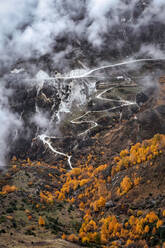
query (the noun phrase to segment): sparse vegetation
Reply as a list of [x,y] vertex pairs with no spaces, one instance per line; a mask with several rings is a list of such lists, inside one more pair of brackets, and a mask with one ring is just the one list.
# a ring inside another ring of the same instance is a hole
[[[17,163],[17,159],[13,158],[13,163],[18,164],[11,167],[11,172],[15,174],[22,170],[28,170],[28,186],[25,191],[29,198],[22,198],[22,204],[18,198],[17,201],[11,200],[6,209],[4,214],[0,217],[1,234],[6,233],[4,223],[10,223],[16,230],[20,221],[24,227],[27,227],[23,234],[36,238],[37,234],[37,230],[43,231],[49,230],[51,234],[74,243],[80,243],[84,245],[90,245],[94,247],[135,247],[142,243],[144,247],[160,247],[163,243],[162,229],[165,219],[165,211],[163,208],[158,210],[142,209],[133,210],[129,209],[125,210],[125,203],[132,191],[138,189],[143,181],[144,174],[139,171],[149,169],[155,166],[155,159],[165,154],[165,135],[156,134],[151,140],[146,140],[120,152],[119,156],[115,156],[111,163],[97,164],[96,158],[92,153],[83,158],[83,162],[77,160],[77,167],[70,171],[66,170],[62,163],[58,166],[54,166],[41,162],[32,162],[28,157],[27,161]],[[14,198],[18,193],[23,192],[18,186],[14,186],[14,180],[12,186],[7,184],[2,186],[1,195],[2,199],[10,193]],[[38,170],[43,177],[42,185],[39,189],[37,195],[33,190],[35,186],[31,171]],[[99,157],[104,156],[104,152],[102,150]],[[122,214],[117,213],[120,206]],[[146,181],[146,185],[150,182]],[[112,202],[116,199],[116,203]],[[66,219],[66,214],[69,219]],[[31,230],[30,226],[34,227]]]

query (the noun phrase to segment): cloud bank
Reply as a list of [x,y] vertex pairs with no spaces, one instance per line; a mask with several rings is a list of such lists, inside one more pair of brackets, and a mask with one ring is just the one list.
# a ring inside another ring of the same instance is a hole
[[[134,1],[120,0],[80,0],[76,1],[70,0],[29,0],[25,1],[17,0],[2,0],[0,4],[0,14],[1,18],[0,33],[0,45],[1,63],[7,64],[11,63],[19,58],[25,59],[39,57],[46,54],[52,54],[55,62],[57,62],[73,49],[70,41],[84,40],[98,49],[105,45],[105,35],[112,37],[113,35],[115,25],[127,25],[127,29],[129,27],[133,28],[133,32],[141,32],[140,30],[142,26],[149,25],[155,20],[165,24],[164,13],[165,4],[163,0],[159,0],[143,1],[138,0]],[[67,40],[66,46],[60,50],[56,49],[56,45],[62,38]],[[120,42],[123,42],[124,36],[123,36]]]
[[22,125],[21,121],[17,115],[12,113],[12,112],[9,107],[8,102],[8,97],[10,93],[11,95],[11,91],[6,90],[2,85],[2,83],[4,82],[0,81],[1,85],[0,90],[0,169],[4,167],[6,163],[6,154],[10,151],[9,138],[10,135],[10,141],[15,139],[17,135],[18,130],[20,129]]

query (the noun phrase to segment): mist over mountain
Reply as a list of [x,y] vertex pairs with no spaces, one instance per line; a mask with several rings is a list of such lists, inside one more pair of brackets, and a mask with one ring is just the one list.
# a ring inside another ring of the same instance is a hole
[[60,248],[100,247],[109,248],[165,248],[165,179],[164,174],[165,146],[165,0],[6,0],[0,0],[0,174],[0,247],[7,248],[45,247]]
[[[92,55],[93,59],[101,61],[108,61],[113,58],[122,58],[126,56],[133,56],[135,52],[138,53],[142,49],[143,53],[164,48],[164,32],[160,31],[164,29],[164,17],[163,13],[164,5],[163,1],[128,1],[122,0],[110,1],[104,0],[76,1],[68,0],[70,1],[47,0],[49,1],[37,0],[33,1],[29,0],[25,2],[18,0],[6,1],[2,1],[0,12],[2,20],[0,30],[0,41],[1,65],[6,67],[13,64],[19,59],[23,60],[34,59],[39,59],[43,56],[47,55],[51,61],[51,69],[59,68],[62,70],[68,70],[72,65],[70,64],[71,58],[74,60],[81,55],[86,57],[87,49]],[[98,54],[101,58],[96,58]],[[152,47],[149,49],[149,44]],[[87,62],[90,59],[86,58]]]

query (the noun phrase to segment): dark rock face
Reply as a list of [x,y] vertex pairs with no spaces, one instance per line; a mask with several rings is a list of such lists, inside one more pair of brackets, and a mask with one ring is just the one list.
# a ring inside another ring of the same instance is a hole
[[163,118],[165,119],[165,105],[159,105],[159,106],[155,108],[157,109],[155,109],[162,117]]
[[59,96],[58,89],[55,87],[48,84],[44,83],[43,87],[39,91],[36,100],[36,105],[44,112],[53,112],[58,110],[61,100]]
[[122,107],[121,114],[121,119],[124,120],[129,120],[133,115],[133,114],[137,113],[138,109],[138,106],[134,104],[134,105],[127,106],[123,108]]
[[[43,80],[38,79],[38,81],[32,80],[28,80],[32,75],[20,75],[20,72],[16,75],[12,75],[5,78],[5,84],[6,88],[10,89],[11,93],[8,100],[11,111],[22,121],[22,125],[21,129],[17,131],[17,136],[11,142],[11,137],[9,137],[9,143],[11,143],[10,156],[17,155],[17,157],[24,158],[29,157],[32,159],[42,158],[45,150],[45,148],[41,142],[35,140],[36,137],[41,134],[46,133],[51,136],[71,136],[66,139],[51,139],[52,144],[56,144],[57,148],[62,151],[70,152],[77,143],[76,142],[75,136],[86,129],[91,126],[85,122],[81,127],[76,125],[69,129],[67,129],[67,124],[65,124],[65,131],[63,132],[62,124],[59,129],[59,124],[65,115],[65,104],[67,113],[67,105],[70,109],[76,102],[76,97],[74,92],[76,92],[77,97],[89,97],[89,90],[84,79],[81,83],[79,79],[77,87],[77,82],[72,83],[72,80]],[[81,103],[77,102],[80,106]],[[81,92],[76,91],[77,89]]]
[[[45,83],[41,89],[34,85],[27,83],[14,84],[9,82],[6,84],[12,89],[12,93],[9,97],[9,102],[12,112],[18,114],[23,124],[22,128],[18,131],[17,138],[12,146],[11,151],[11,155],[18,154],[22,158],[29,156],[31,149],[32,141],[37,134],[39,130],[39,126],[33,120],[34,116],[41,113],[46,113],[49,120],[58,110],[61,100],[58,93],[58,89],[54,86],[48,85]],[[34,154],[31,154],[31,157],[35,158]],[[40,121],[42,122],[42,117]]]
[[163,133],[164,135],[165,131],[165,105],[159,105],[159,106],[155,108],[155,110],[158,114],[158,115],[160,118],[160,133]]
[[165,133],[165,105],[161,105],[153,109],[149,109],[145,111],[144,111],[138,115],[139,128],[140,128],[141,135],[144,139],[151,138],[154,134],[159,133]]
[[141,134],[144,139],[146,139],[151,137],[156,133],[160,131],[160,120],[156,112],[152,109],[148,110],[147,110],[142,113],[141,112],[138,119],[140,126],[139,124]]
[[13,95],[11,99],[10,100],[10,104],[11,108],[14,112],[18,112],[20,115],[22,111],[29,112],[35,112],[35,105],[36,89],[33,89],[28,92],[27,91],[27,90],[24,85],[20,88],[14,89]]
[[137,94],[136,97],[136,103],[140,106],[142,106],[148,99],[148,97],[145,93],[141,92]]

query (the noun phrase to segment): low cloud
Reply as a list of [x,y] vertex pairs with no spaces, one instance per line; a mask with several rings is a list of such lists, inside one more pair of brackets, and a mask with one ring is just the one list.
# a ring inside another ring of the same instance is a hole
[[39,128],[43,130],[43,129],[47,130],[49,126],[50,120],[48,117],[48,114],[47,113],[39,112],[37,113],[31,118],[31,122],[35,123]]
[[[0,33],[0,43],[1,63],[7,64],[12,63],[19,58],[33,58],[52,53],[52,57],[57,58],[57,64],[58,62],[58,58],[62,56],[65,57],[67,53],[71,51],[71,48],[65,47],[60,51],[56,51],[56,44],[61,36],[69,40],[86,40],[98,49],[104,45],[104,39],[107,34],[111,36],[111,32],[113,32],[114,25],[122,25],[123,22],[127,21],[127,26],[133,27],[134,32],[141,32],[141,26],[148,25],[156,20],[165,23],[164,18],[164,11],[162,11],[165,5],[163,0],[154,0],[147,4],[147,1],[142,1],[108,0],[88,0],[76,1],[71,0],[67,1],[61,0],[29,0],[25,1],[17,0],[7,0],[0,4],[0,14],[1,18]],[[139,9],[140,13],[135,23],[132,17],[134,12]]]
[[8,102],[8,95],[11,94],[11,91],[8,92],[2,85],[2,82],[0,82],[1,83],[0,88],[0,97],[1,95],[0,104],[0,168],[2,168],[5,166],[6,162],[6,156],[10,150],[9,139],[10,136],[10,143],[16,139],[18,130],[21,128],[22,124],[22,123],[18,116],[17,115],[12,113],[9,107]]

